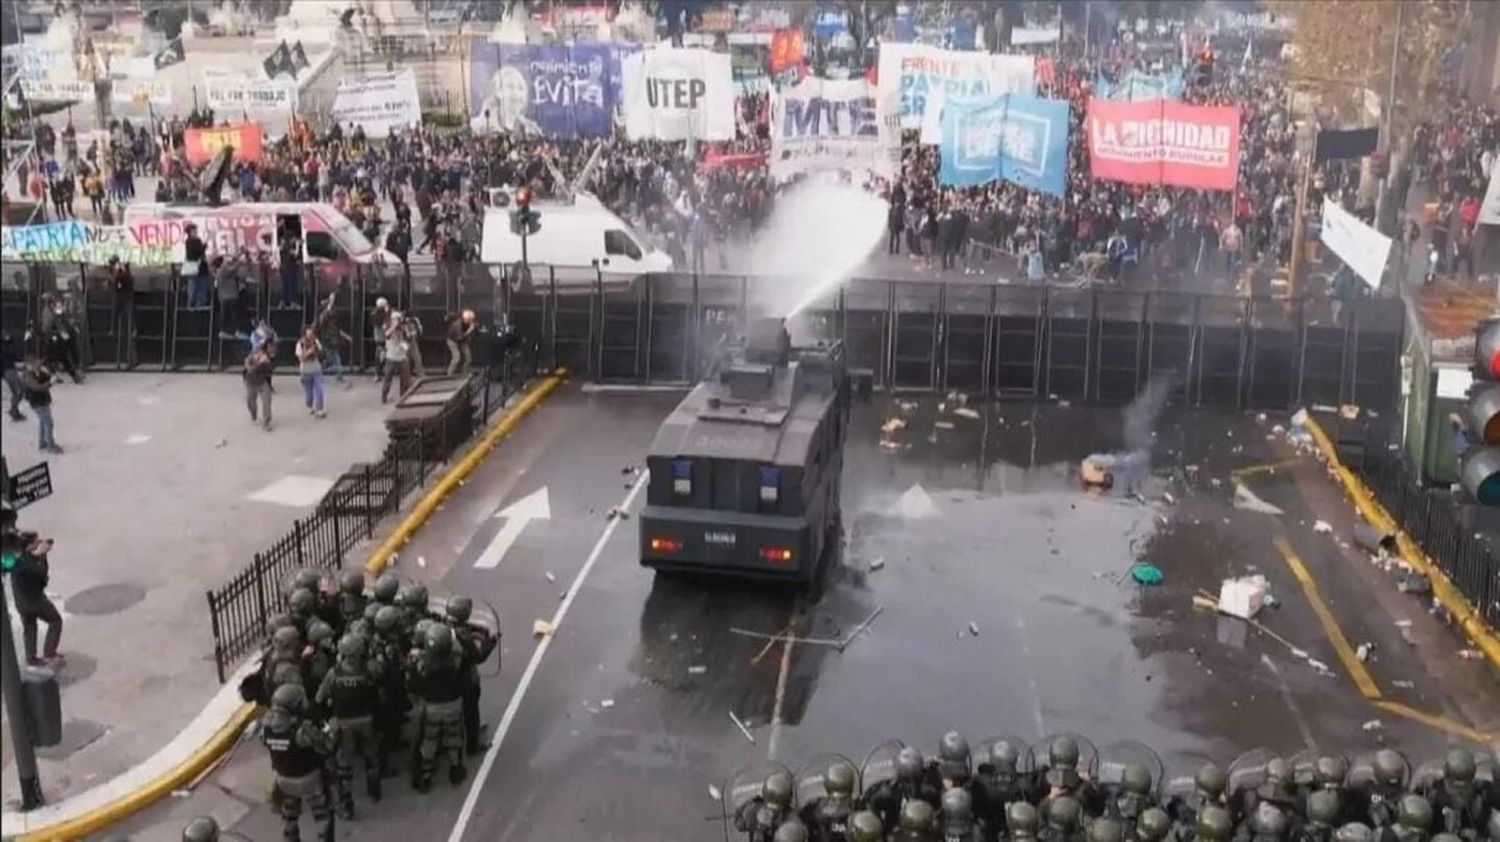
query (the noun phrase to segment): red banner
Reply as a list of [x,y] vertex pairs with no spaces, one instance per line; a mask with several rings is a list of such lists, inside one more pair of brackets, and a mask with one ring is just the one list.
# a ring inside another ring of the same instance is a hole
[[704,169],[710,172],[723,168],[729,168],[740,171],[746,171],[761,168],[766,165],[766,157],[764,153],[724,153],[716,151],[710,151],[704,155]]
[[769,56],[770,73],[777,74],[804,61],[805,54],[805,43],[802,31],[798,29],[782,29],[773,34]]
[[263,131],[259,123],[245,123],[236,125],[206,129],[187,129],[184,133],[184,151],[189,164],[198,166],[208,162],[225,144],[234,148],[234,161],[260,162],[262,154]]
[[1237,182],[1240,140],[1240,110],[1233,106],[1197,106],[1164,100],[1125,102],[1091,98],[1087,104],[1086,125],[1093,178],[1134,184],[1165,185],[1210,190],[1234,191]]

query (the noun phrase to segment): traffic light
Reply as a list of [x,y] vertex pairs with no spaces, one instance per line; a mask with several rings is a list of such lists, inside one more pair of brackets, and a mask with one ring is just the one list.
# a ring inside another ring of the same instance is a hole
[[516,206],[510,213],[510,228],[512,232],[518,235],[524,234],[528,236],[537,234],[540,229],[540,213],[532,208],[532,193],[529,187],[523,186],[515,191],[514,197]]
[[1481,505],[1500,506],[1500,319],[1486,319],[1477,326],[1472,385],[1469,392],[1466,422],[1469,445],[1460,462],[1460,479],[1462,487]]

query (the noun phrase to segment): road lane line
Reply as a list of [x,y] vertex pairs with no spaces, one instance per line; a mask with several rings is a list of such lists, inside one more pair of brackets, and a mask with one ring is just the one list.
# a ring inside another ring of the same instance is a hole
[[793,615],[787,626],[787,633],[784,639],[784,647],[779,667],[777,683],[775,691],[767,754],[768,760],[775,760],[783,721],[785,694],[789,678],[792,652],[798,624],[802,617],[802,607],[799,599],[793,606]]
[[1303,591],[1319,620],[1330,643],[1359,690],[1366,699],[1374,700],[1380,698],[1381,694],[1371,675],[1357,656],[1330,609],[1322,598],[1317,585],[1301,559],[1283,537],[1277,537],[1274,542]]
[[1232,470],[1229,475],[1234,479],[1240,479],[1244,477],[1261,473],[1272,473],[1280,469],[1294,466],[1300,464],[1302,460],[1299,456],[1287,459],[1248,466]]
[[1377,707],[1390,713],[1422,723],[1441,731],[1464,737],[1486,748],[1493,748],[1500,745],[1500,734],[1489,733],[1468,726],[1444,716],[1425,712],[1396,701],[1382,699],[1374,702]]
[[[498,753],[545,655],[556,636],[569,609],[616,528],[625,520],[618,516],[609,522],[573,581],[551,620],[553,633],[542,638],[535,650],[508,703],[477,773],[474,777],[449,837],[449,842],[461,842],[478,800],[485,781],[493,768]],[[645,485],[650,473],[643,471],[618,507],[620,511],[628,512],[635,498]]]
[[1029,633],[1023,617],[1018,614],[1015,621],[1020,636],[1023,656],[1027,666],[1027,677],[1031,694],[1034,721],[1038,739],[1044,737],[1046,733],[1040,695],[1029,642]]
[[1319,750],[1316,740],[1300,708],[1295,701],[1280,669],[1274,661],[1266,654],[1261,654],[1261,661],[1276,679],[1279,691],[1285,703],[1292,714],[1305,748],[1316,754]]

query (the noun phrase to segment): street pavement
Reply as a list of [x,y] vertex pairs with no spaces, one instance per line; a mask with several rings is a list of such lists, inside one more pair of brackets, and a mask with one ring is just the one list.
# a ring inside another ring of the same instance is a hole
[[[21,511],[20,527],[55,537],[49,590],[65,619],[61,645],[68,662],[60,671],[64,728],[62,745],[40,750],[40,777],[51,804],[111,779],[161,749],[218,691],[205,591],[218,586],[310,512],[323,493],[351,463],[378,460],[387,440],[377,388],[366,378],[348,390],[330,384],[327,418],[315,420],[304,411],[296,377],[276,378],[275,427],[269,434],[248,420],[239,376],[96,372],[83,385],[65,384],[54,388],[55,437],[66,453],[49,456],[54,495]],[[39,461],[34,417],[22,422],[0,421],[0,437],[10,470],[19,471]],[[4,789],[8,800],[16,795],[9,730],[4,731]]]
[[[1009,734],[1034,743],[1062,730],[1081,733],[1100,747],[1130,738],[1155,748],[1170,773],[1262,746],[1287,754],[1305,749],[1353,755],[1390,744],[1423,761],[1451,743],[1500,732],[1500,684],[1482,663],[1459,658],[1460,640],[1348,544],[1353,514],[1320,465],[1272,431],[1278,419],[1169,408],[1154,426],[1153,466],[1104,496],[1080,493],[1075,476],[1079,458],[1123,446],[1120,409],[1025,403],[977,404],[978,418],[954,412],[953,397],[857,405],[846,453],[843,542],[817,594],[657,576],[637,565],[638,469],[660,422],[681,396],[673,392],[607,392],[570,386],[542,406],[458,491],[400,556],[397,572],[429,583],[438,595],[464,593],[498,614],[504,632],[499,673],[488,663],[481,708],[496,743],[459,788],[440,775],[431,796],[417,797],[398,779],[378,806],[359,801],[359,819],[340,825],[339,838],[470,840],[724,838],[710,789],[773,759],[795,770],[837,751],[860,763],[873,746],[895,737],[932,752],[942,731],[956,727],[972,741]],[[191,815],[210,814],[250,839],[276,838],[280,821],[265,801],[270,781],[263,747],[247,743],[191,797],[162,804],[121,826],[135,840],[172,840]],[[1285,642],[1191,605],[1194,592],[1251,571],[1265,575],[1277,603],[1258,618]],[[792,623],[801,638],[842,638],[879,610],[879,615],[841,652],[825,645],[772,643],[730,632],[733,627],[775,635]],[[505,525],[511,505],[532,515],[493,567],[475,567]],[[1137,560],[1158,565],[1166,579],[1155,587],[1135,585],[1127,572]],[[1375,708],[1356,681],[1422,715],[1421,720]],[[1235,470],[1247,488],[1278,515],[1235,506]],[[561,620],[550,641],[531,636],[535,619]],[[881,426],[895,416],[908,423],[883,447]],[[1365,663],[1340,652],[1371,643]],[[611,520],[614,506],[633,516]]]

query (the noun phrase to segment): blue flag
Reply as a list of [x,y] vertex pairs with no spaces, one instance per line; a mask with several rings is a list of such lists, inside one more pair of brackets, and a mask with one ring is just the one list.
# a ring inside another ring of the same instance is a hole
[[952,100],[945,103],[943,111],[939,179],[944,186],[979,186],[997,179],[1003,179],[1027,188],[1062,197],[1066,188],[1067,148],[1069,125],[1069,107],[1066,101],[1007,94],[999,96]]

